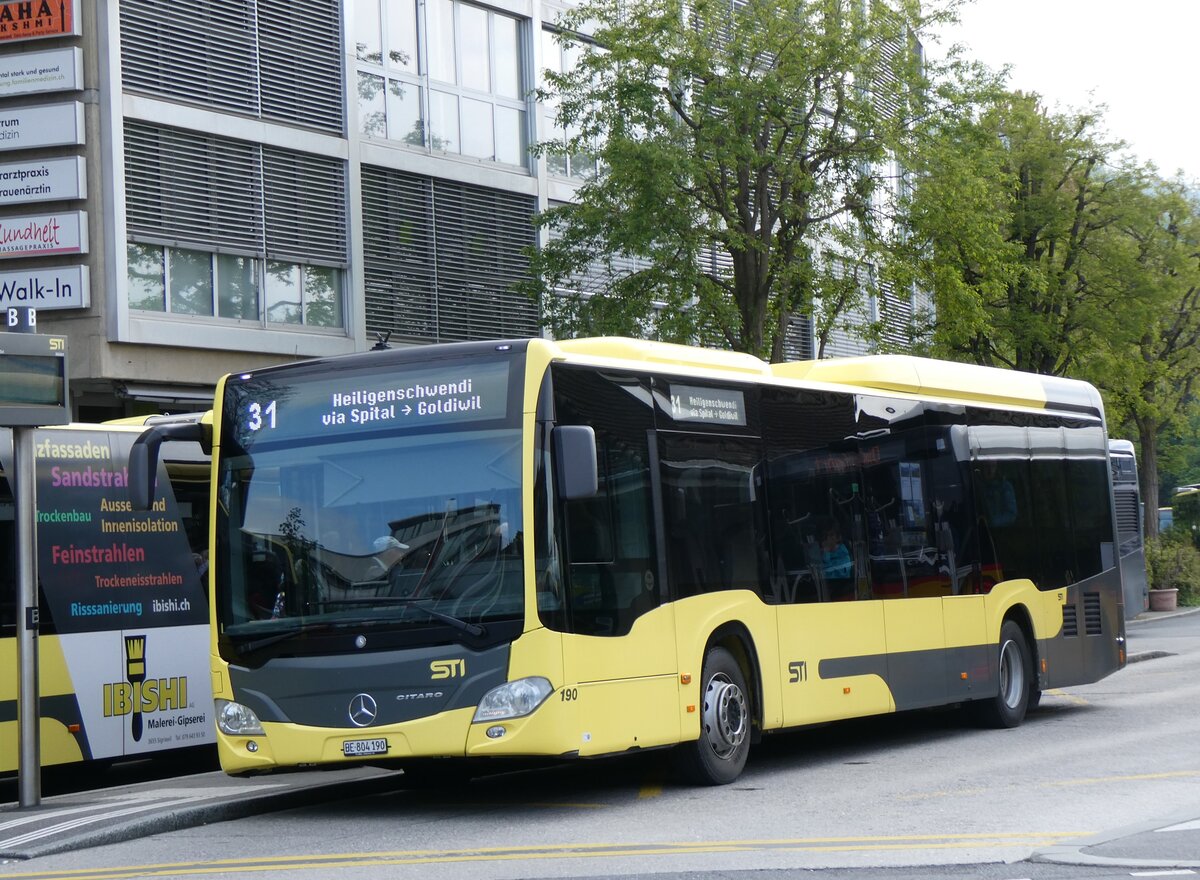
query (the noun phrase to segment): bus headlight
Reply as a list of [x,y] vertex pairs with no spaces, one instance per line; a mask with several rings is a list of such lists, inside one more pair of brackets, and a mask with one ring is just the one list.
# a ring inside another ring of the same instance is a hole
[[552,685],[547,679],[540,677],[530,677],[509,682],[494,688],[484,695],[477,708],[472,723],[503,720],[525,716],[533,712],[553,691]]
[[222,733],[235,736],[256,735],[264,735],[265,733],[257,716],[251,709],[239,703],[221,699],[215,699],[215,710],[217,726]]

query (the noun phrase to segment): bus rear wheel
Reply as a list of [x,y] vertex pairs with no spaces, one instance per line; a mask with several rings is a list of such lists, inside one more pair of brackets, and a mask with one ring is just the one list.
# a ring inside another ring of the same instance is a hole
[[1003,623],[1000,634],[998,665],[998,692],[996,696],[973,705],[977,721],[983,726],[1004,729],[1017,727],[1022,723],[1030,703],[1031,690],[1036,686],[1030,650],[1023,631],[1016,622],[1009,620]]
[[679,771],[686,781],[703,785],[723,785],[734,781],[742,773],[749,751],[752,716],[750,700],[743,672],[732,654],[724,648],[714,646],[705,656],[701,681],[701,732],[698,740],[680,745],[677,750]]

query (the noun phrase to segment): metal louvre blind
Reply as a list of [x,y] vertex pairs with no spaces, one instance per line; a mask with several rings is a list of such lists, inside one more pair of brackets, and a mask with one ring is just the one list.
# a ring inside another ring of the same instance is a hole
[[529,265],[522,248],[534,243],[533,198],[363,165],[362,180],[366,322],[368,333],[391,333],[393,339],[426,342],[533,336],[539,333],[537,304],[510,289],[512,284],[525,277]]
[[[862,332],[857,328],[865,328],[872,320],[869,301],[865,301],[850,308],[844,308],[835,320],[829,332],[824,352],[825,357],[837,357],[858,356],[866,353],[866,347],[862,340]],[[870,272],[869,267],[859,264],[854,264],[842,257],[835,254],[827,254],[826,259],[830,261],[833,277],[840,281],[857,279],[857,272]],[[855,280],[855,285],[861,290],[861,286]]]
[[877,48],[876,65],[869,76],[878,111],[888,119],[898,119],[903,111],[904,97],[897,68],[912,63],[910,54],[913,50],[903,21],[899,15],[881,2],[874,2],[871,8],[871,15],[884,21],[885,25],[895,30],[889,39],[881,41]]
[[343,129],[343,97],[341,21],[341,3],[337,0],[257,0],[262,116],[340,133]]
[[126,121],[125,128],[125,170],[127,227],[129,234],[146,236],[156,240],[177,240],[200,248],[217,249],[224,247],[262,254],[264,241],[261,207],[262,199],[260,159],[257,146],[247,143]]
[[345,163],[338,159],[302,154],[264,146],[262,150],[265,191],[265,228],[267,253],[272,257],[284,257],[300,261],[313,260],[343,265],[348,263],[346,178]]
[[437,179],[433,183],[440,339],[460,340],[536,336],[539,332],[537,303],[510,288],[528,273],[528,261],[522,250],[536,241],[532,221],[536,202],[529,197]]
[[258,114],[258,88],[255,71],[255,25],[249,0],[120,0],[122,74],[125,87],[253,114]]
[[881,287],[881,296],[879,300],[879,311],[882,323],[884,345],[890,349],[907,351],[910,346],[910,339],[913,321],[912,303],[900,298],[895,294],[894,287],[890,282],[882,282]]
[[783,346],[784,360],[789,362],[810,360],[814,358],[814,344],[811,320],[806,316],[794,316],[789,318],[787,322]]
[[366,329],[369,334],[390,333],[393,339],[414,342],[437,342],[436,275],[434,269],[434,244],[432,230],[433,195],[431,179],[376,168],[364,165],[362,169],[362,211],[364,250]]

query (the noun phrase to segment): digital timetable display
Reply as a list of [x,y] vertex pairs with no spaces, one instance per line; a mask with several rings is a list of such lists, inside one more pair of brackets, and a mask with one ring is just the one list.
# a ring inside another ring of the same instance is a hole
[[228,380],[225,416],[241,446],[284,439],[341,435],[389,428],[412,429],[442,425],[502,420],[508,417],[510,364],[502,361],[469,361],[408,368],[401,366],[383,369],[332,371],[326,374],[292,375],[285,384],[270,374]]
[[66,424],[70,419],[65,337],[25,333],[1,333],[0,338],[0,426],[32,426]]

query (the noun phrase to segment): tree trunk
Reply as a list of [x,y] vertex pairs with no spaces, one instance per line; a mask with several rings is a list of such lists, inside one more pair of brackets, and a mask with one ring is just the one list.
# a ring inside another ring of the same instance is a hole
[[1138,472],[1140,494],[1143,504],[1146,537],[1150,538],[1158,536],[1159,480],[1157,458],[1157,431],[1148,420],[1138,419],[1139,442],[1142,455],[1142,462]]

